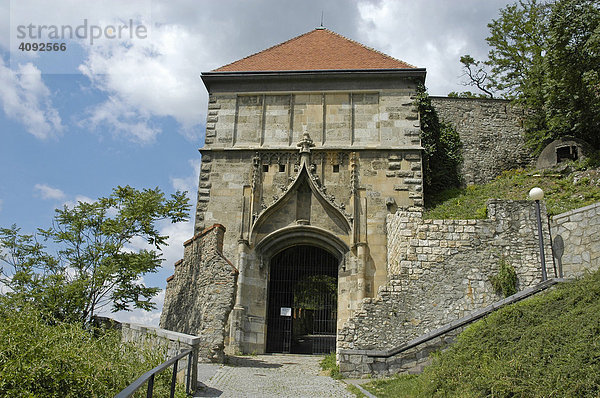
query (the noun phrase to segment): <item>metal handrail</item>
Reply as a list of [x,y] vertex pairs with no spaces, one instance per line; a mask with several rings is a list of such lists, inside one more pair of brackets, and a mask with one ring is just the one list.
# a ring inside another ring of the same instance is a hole
[[189,395],[190,390],[190,386],[192,363],[192,350],[188,349],[176,356],[168,360],[149,371],[145,373],[128,386],[113,398],[130,398],[137,390],[141,388],[144,383],[148,380],[147,394],[147,398],[152,398],[153,393],[154,379],[155,375],[163,371],[170,366],[173,365],[173,371],[171,385],[170,398],[174,397],[178,361],[187,355],[189,355],[188,362],[188,369],[186,381],[186,391]]

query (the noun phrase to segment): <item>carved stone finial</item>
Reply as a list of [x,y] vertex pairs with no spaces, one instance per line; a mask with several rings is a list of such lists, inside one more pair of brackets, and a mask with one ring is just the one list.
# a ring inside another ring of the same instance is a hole
[[302,137],[302,139],[297,143],[297,147],[301,148],[300,149],[300,153],[310,153],[310,148],[315,146],[315,145],[308,132],[304,131]]

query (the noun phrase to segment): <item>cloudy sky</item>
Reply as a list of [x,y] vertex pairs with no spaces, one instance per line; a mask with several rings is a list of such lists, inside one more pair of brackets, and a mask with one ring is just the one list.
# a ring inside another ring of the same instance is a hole
[[[167,193],[186,189],[194,199],[200,159],[197,149],[203,145],[206,113],[207,94],[199,76],[202,71],[208,71],[312,30],[320,24],[322,14],[326,28],[416,66],[427,68],[427,85],[431,95],[445,95],[451,91],[462,91],[459,57],[468,53],[481,60],[486,54],[487,25],[510,0],[444,0],[318,1],[248,0],[106,1],[58,0],[54,1],[0,0],[0,226],[19,225],[25,233],[49,225],[56,207],[109,195],[113,187],[127,184],[140,188],[157,186]],[[165,288],[165,278],[173,273],[173,263],[183,255],[182,243],[192,235],[193,225],[187,224],[160,226],[171,237],[162,272],[144,277],[148,284]],[[164,293],[156,299],[160,309],[152,313],[135,312],[117,315],[118,319],[157,324]],[[65,43],[64,51],[31,51],[29,46],[42,42]]]

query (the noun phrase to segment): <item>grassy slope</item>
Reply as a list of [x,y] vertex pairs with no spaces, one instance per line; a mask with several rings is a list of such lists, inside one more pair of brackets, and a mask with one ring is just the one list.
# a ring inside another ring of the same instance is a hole
[[530,170],[514,170],[505,172],[495,180],[485,185],[474,185],[461,189],[451,189],[434,195],[424,215],[425,218],[436,219],[452,218],[461,219],[486,218],[486,201],[491,198],[519,200],[525,200],[531,188],[537,186],[542,188],[546,194],[544,199],[549,214],[554,215],[600,201],[600,182],[599,171],[593,169],[600,160],[595,158],[584,162],[574,163],[568,168],[569,172],[559,173],[555,171],[542,172]]
[[364,386],[379,397],[592,397],[600,397],[600,273],[596,272],[576,282],[563,284],[551,291],[500,310],[467,328],[450,349],[436,356],[433,363],[419,376],[402,376],[389,380],[378,380]]

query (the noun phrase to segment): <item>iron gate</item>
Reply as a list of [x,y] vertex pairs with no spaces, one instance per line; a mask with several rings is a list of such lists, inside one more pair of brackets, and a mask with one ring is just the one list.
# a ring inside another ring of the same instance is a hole
[[335,351],[337,314],[337,292],[338,260],[326,250],[311,246],[294,246],[279,253],[271,259],[270,270],[267,333],[267,352],[309,354],[325,354]]

